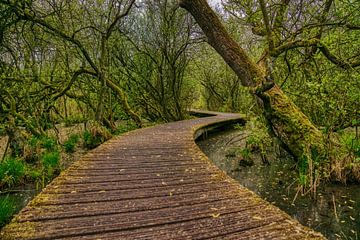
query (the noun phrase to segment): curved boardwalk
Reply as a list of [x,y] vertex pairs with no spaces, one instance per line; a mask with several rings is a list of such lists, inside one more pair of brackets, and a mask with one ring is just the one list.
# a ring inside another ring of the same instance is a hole
[[249,191],[227,176],[210,162],[193,141],[195,130],[207,125],[241,118],[237,114],[221,114],[216,116],[165,124],[154,127],[137,130],[111,140],[86,155],[58,177],[31,202],[1,233],[1,239],[324,239],[321,235],[301,225],[286,214]]

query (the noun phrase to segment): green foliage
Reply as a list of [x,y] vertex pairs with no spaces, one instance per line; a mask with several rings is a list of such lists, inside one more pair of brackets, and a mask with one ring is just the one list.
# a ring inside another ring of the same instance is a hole
[[81,115],[73,115],[69,116],[64,120],[66,128],[67,127],[72,126],[76,124],[82,123],[87,120]]
[[15,158],[12,158],[8,157],[10,158],[5,158],[5,160],[1,162],[0,163],[0,187],[4,186],[5,185],[9,187],[15,186],[17,184],[22,181],[25,175],[25,167],[24,162],[20,160]]
[[249,148],[245,148],[240,151],[241,156],[245,159],[249,159],[251,154],[251,152]]
[[29,146],[33,148],[37,147],[38,144],[40,140],[38,137],[33,136],[29,139],[28,144]]
[[13,201],[7,196],[5,197],[0,197],[0,228],[7,224],[10,220],[15,211],[15,207]]
[[298,180],[300,185],[306,187],[308,183],[308,168],[309,166],[308,161],[308,157],[306,155],[302,155],[304,156],[300,159],[299,160],[298,164],[299,178]]
[[47,179],[50,180],[54,177],[54,175],[60,171],[60,153],[57,151],[53,151],[55,152],[47,152],[41,157],[42,171],[42,177]]
[[41,138],[41,146],[47,150],[50,151],[54,151],[56,148],[57,144],[56,139],[55,139],[51,137],[45,136]]
[[239,79],[230,67],[228,67],[218,54],[211,49],[206,45],[202,45],[200,52],[190,64],[190,68],[189,73],[191,74],[191,78],[196,78],[199,83],[194,86],[193,89],[199,92],[200,97],[196,104],[197,108],[220,111],[249,113],[252,105],[253,105],[253,100],[247,88],[242,87]]
[[44,167],[47,168],[55,168],[59,166],[60,154],[60,153],[56,151],[54,152],[50,152],[44,153],[44,154],[41,159],[41,161]]
[[40,140],[38,137],[32,136],[27,142],[24,147],[23,157],[26,162],[31,163],[35,163],[39,158],[40,153],[41,155],[41,149]]
[[120,134],[134,130],[138,128],[136,124],[135,123],[131,121],[128,121],[124,123],[119,125],[114,132],[115,135],[120,135]]
[[1,124],[0,125],[0,136],[2,136],[6,135],[6,133],[5,126]]
[[253,118],[248,121],[245,127],[245,131],[249,131],[249,134],[247,138],[246,143],[247,147],[253,151],[257,150],[256,149],[260,150],[261,153],[265,153],[267,148],[271,147],[273,144],[272,138],[269,136],[267,127],[264,121],[264,119],[259,117],[260,118]]
[[70,153],[74,152],[77,142],[78,144],[79,139],[79,135],[75,134],[71,134],[68,139],[64,142],[63,146],[65,150],[65,152]]
[[358,158],[360,162],[360,139],[356,137],[356,134],[346,132],[342,134],[340,138],[342,143],[346,148],[348,152],[353,153],[357,160]]
[[102,143],[111,138],[112,135],[111,134],[105,127],[94,125],[96,126],[91,127],[90,129],[83,132],[83,143],[84,147],[88,149],[92,149],[98,146]]
[[26,178],[31,182],[35,182],[39,180],[40,178],[41,180],[42,173],[41,169],[40,169],[33,167],[27,167],[26,170]]
[[120,72],[127,72],[126,77],[117,81],[123,82],[123,88],[127,90],[129,97],[129,101],[134,103],[139,109],[143,116],[152,121],[172,121],[186,118],[186,109],[190,107],[197,95],[193,88],[196,88],[191,71],[187,71],[190,60],[190,50],[192,50],[193,45],[190,37],[195,25],[192,18],[188,18],[185,11],[178,11],[176,1],[144,1],[142,5],[142,10],[144,14],[136,14],[129,17],[133,23],[128,36],[133,40],[129,41],[125,38],[121,41],[123,44],[115,46],[116,51],[113,51],[116,61],[117,68],[123,70]]
[[57,141],[53,137],[45,136],[35,137],[37,136],[32,136],[25,144],[23,154],[22,156],[26,162],[31,163],[36,163],[39,159],[40,155],[45,151],[56,151],[58,147],[57,145]]
[[90,131],[87,130],[83,132],[83,139],[84,147],[86,147],[88,149],[92,149],[96,147],[101,144],[101,143],[100,139],[97,138],[93,136],[90,132]]

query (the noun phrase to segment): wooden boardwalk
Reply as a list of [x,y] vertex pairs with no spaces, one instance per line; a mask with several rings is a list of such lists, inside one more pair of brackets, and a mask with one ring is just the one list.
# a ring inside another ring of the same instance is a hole
[[217,123],[240,119],[240,115],[230,114],[220,114],[215,116],[166,124],[134,131],[113,139],[87,154],[59,176],[45,189],[2,230],[0,238],[5,240],[12,239],[215,239],[324,239],[321,235],[303,226],[283,212],[262,199],[227,176],[210,162],[194,142],[194,135],[197,129]]

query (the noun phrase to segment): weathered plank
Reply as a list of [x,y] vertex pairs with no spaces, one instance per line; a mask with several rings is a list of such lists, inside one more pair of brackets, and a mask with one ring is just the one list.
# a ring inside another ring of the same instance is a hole
[[241,115],[216,113],[210,117],[165,124],[154,127],[137,130],[111,140],[86,155],[61,174],[18,214],[9,225],[3,229],[0,236],[3,240],[14,239],[324,239],[322,235],[301,225],[286,214],[243,187],[227,176],[210,162],[193,141],[197,130],[206,126],[242,119]]

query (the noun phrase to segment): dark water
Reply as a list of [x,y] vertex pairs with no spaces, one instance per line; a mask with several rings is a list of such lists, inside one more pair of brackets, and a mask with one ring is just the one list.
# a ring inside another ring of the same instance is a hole
[[284,157],[275,157],[269,156],[270,165],[264,165],[260,158],[254,157],[254,166],[239,166],[239,161],[240,157],[236,150],[243,148],[246,137],[241,130],[232,130],[221,133],[213,134],[206,139],[197,142],[202,151],[220,168],[225,171],[233,178],[262,197],[275,205],[303,224],[323,233],[328,239],[332,239],[360,240],[360,185],[351,185],[347,186],[327,183],[322,184],[317,191],[316,197],[312,198],[308,195],[304,196],[299,192],[295,181],[297,175],[293,161]]
[[[27,185],[20,187],[22,188],[13,189],[12,191],[8,192],[7,191],[3,192],[0,191],[0,200],[6,199],[10,201],[11,203],[12,211],[13,215],[17,214],[20,210],[24,208],[28,203],[30,201],[40,192],[39,188],[38,190],[34,184],[27,184]],[[9,221],[11,220],[11,216],[8,220]],[[0,226],[0,230],[1,228],[3,226]]]

